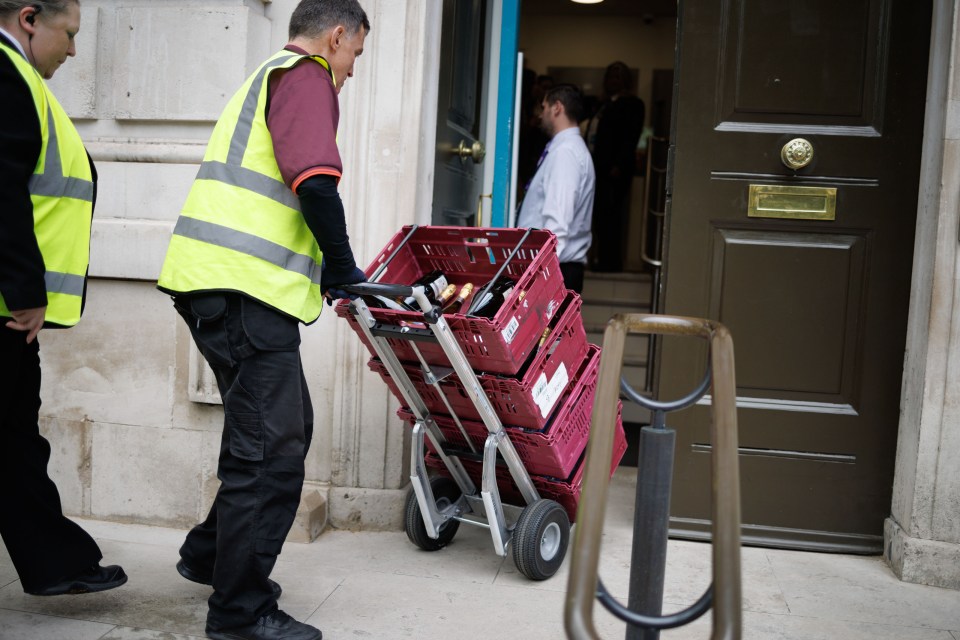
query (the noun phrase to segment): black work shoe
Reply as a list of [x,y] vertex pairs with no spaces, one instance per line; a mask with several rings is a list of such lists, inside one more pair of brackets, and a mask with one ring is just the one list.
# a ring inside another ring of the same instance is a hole
[[[202,572],[188,565],[185,560],[181,559],[175,566],[180,575],[186,579],[196,583],[205,585],[212,586],[212,574]],[[278,598],[282,595],[282,589],[280,585],[272,580],[268,579],[275,597]]]
[[97,564],[69,578],[63,580],[53,585],[40,589],[26,592],[32,595],[43,596],[50,596],[70,594],[80,594],[104,591],[118,587],[127,582],[128,577],[120,566],[114,565],[103,567]]
[[259,618],[256,623],[236,628],[220,630],[214,630],[207,626],[206,631],[207,637],[216,640],[322,640],[322,634],[320,630],[312,626],[297,621],[283,611],[278,609],[271,614]]

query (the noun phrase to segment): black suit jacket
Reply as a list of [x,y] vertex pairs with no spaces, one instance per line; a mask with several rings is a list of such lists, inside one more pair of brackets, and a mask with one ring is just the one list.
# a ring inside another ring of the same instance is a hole
[[636,163],[636,150],[642,131],[645,115],[644,102],[634,95],[622,95],[614,101],[607,101],[602,107],[599,117],[594,145],[594,161],[598,181],[608,177],[614,168],[619,169],[621,177],[629,177],[634,174]]
[[[15,310],[45,306],[47,302],[44,281],[44,264],[34,231],[33,207],[27,186],[37,164],[42,144],[40,124],[30,89],[8,56],[0,54],[0,94],[4,97],[0,102],[0,291],[8,308]],[[18,47],[0,34],[0,39],[16,51]]]

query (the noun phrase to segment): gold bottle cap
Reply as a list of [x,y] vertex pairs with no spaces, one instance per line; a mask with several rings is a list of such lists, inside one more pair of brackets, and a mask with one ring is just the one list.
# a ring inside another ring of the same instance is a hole
[[457,291],[457,287],[453,284],[449,284],[440,294],[438,297],[438,301],[442,304],[449,300]]
[[550,327],[546,327],[543,332],[540,338],[538,343],[538,347],[542,347],[545,342],[551,331]]

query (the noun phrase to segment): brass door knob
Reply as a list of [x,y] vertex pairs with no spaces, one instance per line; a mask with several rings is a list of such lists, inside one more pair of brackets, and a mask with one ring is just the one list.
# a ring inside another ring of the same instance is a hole
[[466,140],[461,140],[458,147],[453,151],[458,155],[462,162],[471,157],[475,164],[479,164],[485,158],[485,146],[479,141],[474,141],[472,145],[468,147]]
[[786,167],[793,170],[797,170],[809,165],[813,158],[814,152],[812,144],[804,138],[795,138],[786,143],[782,148],[780,156],[783,163]]

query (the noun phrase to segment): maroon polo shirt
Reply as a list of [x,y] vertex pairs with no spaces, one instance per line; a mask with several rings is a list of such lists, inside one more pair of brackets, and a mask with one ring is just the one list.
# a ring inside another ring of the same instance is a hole
[[[267,125],[273,139],[274,154],[284,181],[295,193],[300,183],[313,175],[333,175],[339,180],[342,174],[342,163],[336,141],[339,118],[338,96],[329,71],[313,60],[303,59],[290,69],[273,71],[270,76],[269,83]],[[297,46],[288,44],[284,50],[303,55],[308,53]]]

